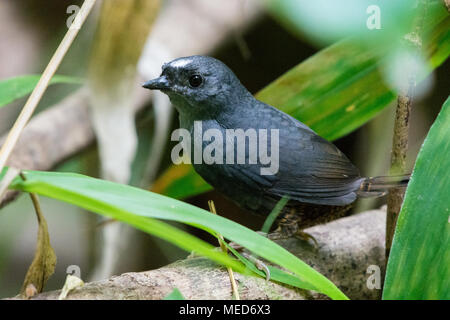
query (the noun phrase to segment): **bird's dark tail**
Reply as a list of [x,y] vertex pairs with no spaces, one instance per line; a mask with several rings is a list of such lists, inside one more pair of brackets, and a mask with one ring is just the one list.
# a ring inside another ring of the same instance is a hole
[[410,174],[406,175],[392,176],[388,176],[370,177],[363,179],[357,192],[358,196],[363,197],[373,197],[382,196],[386,194],[391,188],[406,188],[410,179]]

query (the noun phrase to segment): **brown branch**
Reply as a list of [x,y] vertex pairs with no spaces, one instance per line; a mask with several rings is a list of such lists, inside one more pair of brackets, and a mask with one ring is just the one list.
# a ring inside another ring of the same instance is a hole
[[[87,92],[84,90],[80,90],[57,105],[41,113],[33,118],[25,128],[12,153],[7,165],[18,168],[30,170],[49,170],[58,163],[84,148],[92,142],[94,138],[93,132],[91,127],[87,109]],[[0,201],[0,207],[15,199],[18,193],[10,191]],[[6,137],[0,138],[0,144],[3,144]]]
[[[94,142],[94,135],[88,111],[88,94],[86,89],[82,88],[58,104],[34,117],[25,128],[21,135],[9,160],[6,165],[25,170],[49,170],[66,159],[78,153],[90,145]],[[137,110],[143,107],[150,96],[142,90],[138,92],[135,98],[134,107]],[[5,197],[0,200],[0,208],[17,197],[17,192],[10,191],[6,193]],[[4,142],[5,136],[0,139],[0,144]]]
[[[278,241],[281,245],[326,276],[352,299],[379,299],[381,293],[380,289],[369,289],[367,284],[374,275],[368,274],[368,266],[376,266],[383,274],[384,264],[384,236],[385,210],[375,210],[334,221],[327,224],[313,227],[305,230],[316,238],[319,244],[317,248],[301,240],[293,239]],[[180,261],[156,270],[136,273],[128,273],[105,280],[89,283],[68,293],[67,299],[162,299],[174,289],[178,288],[186,299],[232,299],[232,293],[229,276],[225,268],[219,266],[205,258],[195,257]],[[325,297],[316,293],[287,287],[258,278],[235,273],[241,299],[321,299]],[[61,291],[53,291],[37,295],[32,299],[57,299]],[[378,274],[378,278],[381,279],[382,275]]]

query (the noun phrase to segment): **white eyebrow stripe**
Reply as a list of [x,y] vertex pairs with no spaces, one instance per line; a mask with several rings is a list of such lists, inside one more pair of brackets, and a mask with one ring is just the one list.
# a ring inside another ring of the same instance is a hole
[[178,68],[184,67],[192,62],[192,59],[182,59],[175,61],[171,63],[172,66]]

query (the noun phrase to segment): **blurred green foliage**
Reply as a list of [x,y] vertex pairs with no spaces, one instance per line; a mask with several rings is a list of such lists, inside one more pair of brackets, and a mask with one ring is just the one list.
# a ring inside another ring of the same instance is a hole
[[290,31],[300,36],[306,35],[310,41],[319,44],[330,44],[347,37],[354,37],[360,42],[370,43],[374,47],[379,45],[384,46],[391,46],[397,43],[406,33],[410,32],[413,21],[417,14],[425,13],[431,7],[443,6],[438,0],[421,2],[406,0],[348,0],[344,1],[326,0],[317,0],[313,1],[303,0],[265,0],[266,6],[276,19]]
[[[0,108],[26,95],[31,93],[38,82],[41,76],[39,75],[23,75],[25,76],[20,76],[2,80],[0,82]],[[81,84],[82,80],[78,78],[68,76],[60,75],[55,75],[51,80],[50,84],[64,83],[69,84]]]

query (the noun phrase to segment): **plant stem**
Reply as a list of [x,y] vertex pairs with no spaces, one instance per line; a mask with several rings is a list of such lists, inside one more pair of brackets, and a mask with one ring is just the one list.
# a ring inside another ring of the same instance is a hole
[[[232,291],[234,296],[236,300],[240,300],[240,298],[238,290],[236,281],[231,267],[227,267],[227,269],[229,276],[232,288]],[[218,234],[219,242],[219,244],[221,248],[224,253],[228,253],[228,251],[226,247],[223,242],[224,242],[224,237],[220,234]],[[208,203],[210,210],[212,213],[217,215],[214,202],[211,200],[209,200]]]
[[[409,120],[414,92],[416,85],[417,76],[414,61],[410,65],[410,70],[405,70],[408,74],[407,82],[398,96],[393,139],[390,174],[393,175],[404,174],[406,171],[406,156],[408,148],[408,142]],[[386,233],[385,254],[387,264],[394,236],[397,221],[403,201],[404,194],[404,190],[399,188],[394,188],[389,191],[387,202]],[[422,32],[425,18],[427,13],[428,5],[427,0],[420,0],[413,26],[413,31],[405,36],[405,45],[410,47],[414,51],[416,56],[418,56],[422,47]]]
[[[391,159],[391,167],[390,174],[394,175],[406,172],[406,155],[408,147],[409,118],[412,104],[412,93],[415,86],[413,83],[409,83],[408,93],[399,95],[398,100],[394,128],[394,132]],[[399,188],[395,188],[389,191],[387,202],[386,233],[386,244],[385,249],[386,261],[388,260],[398,216],[403,200],[404,190]]]

